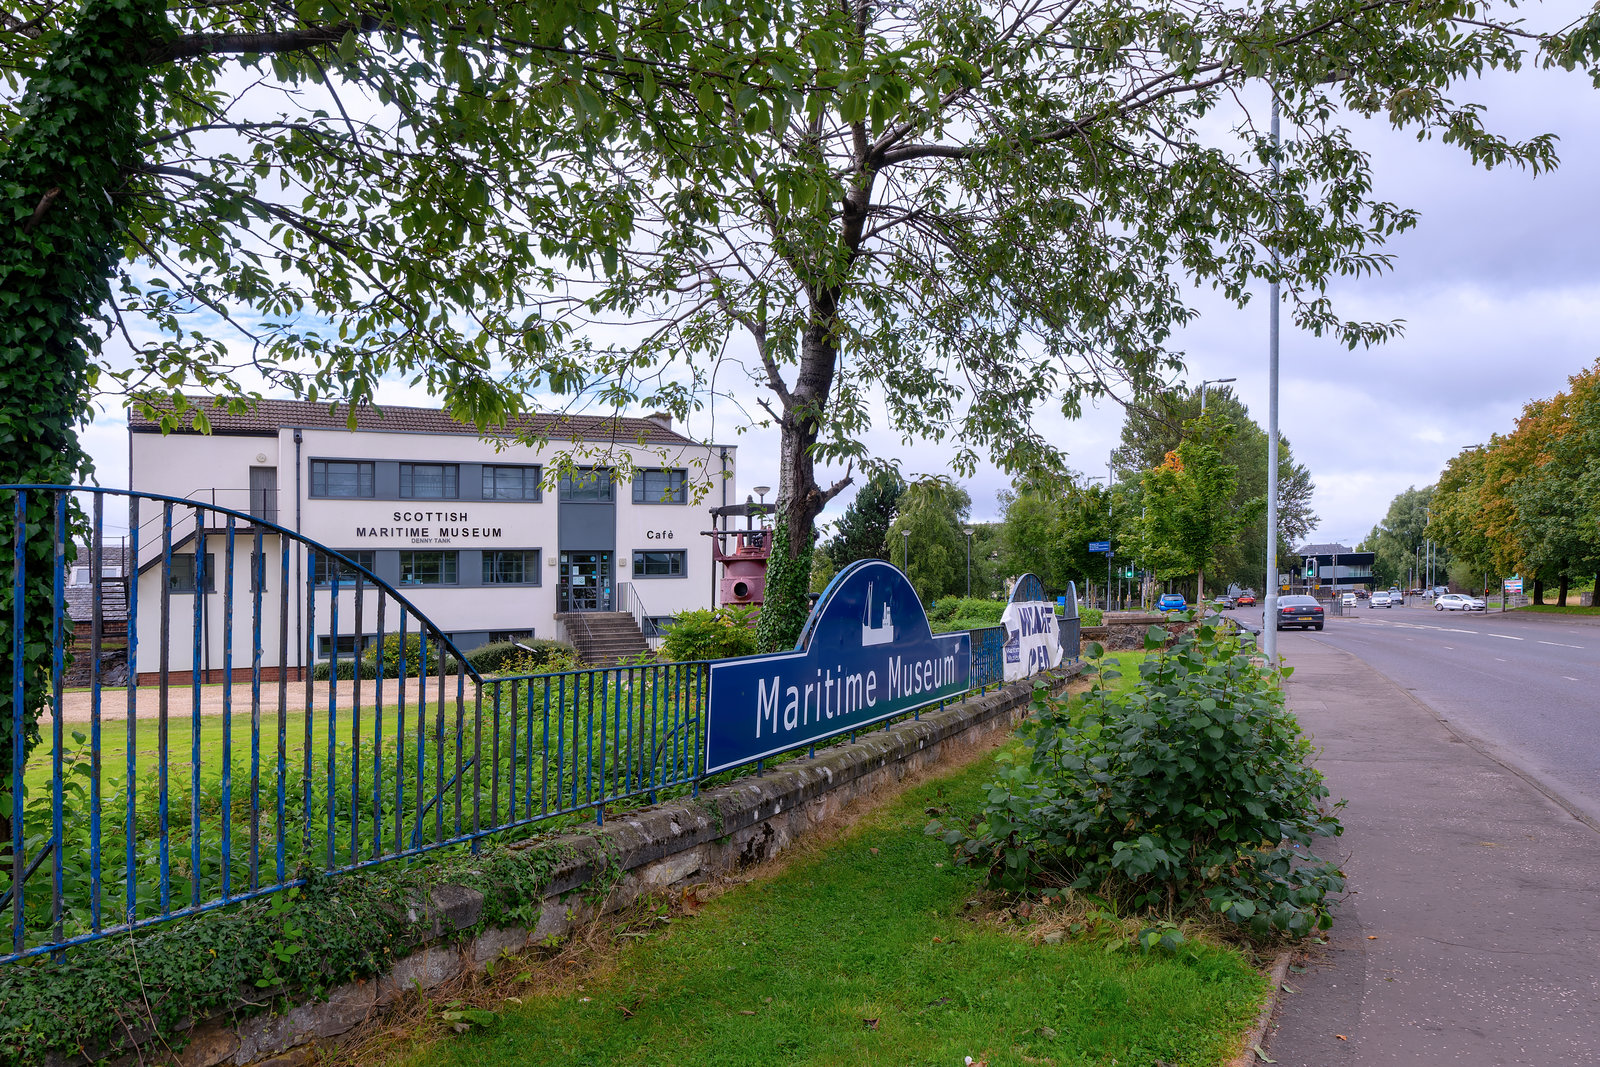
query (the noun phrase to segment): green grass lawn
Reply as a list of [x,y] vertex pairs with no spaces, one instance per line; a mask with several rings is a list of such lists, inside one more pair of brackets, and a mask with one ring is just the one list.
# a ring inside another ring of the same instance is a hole
[[[128,748],[126,719],[106,719],[101,724],[102,778],[126,778]],[[168,743],[169,778],[187,780],[190,773],[193,722],[186,710],[169,718]],[[216,777],[223,763],[225,727],[222,714],[200,715],[200,759],[203,776]],[[231,726],[232,769],[235,781],[248,783],[251,753],[250,711],[247,696],[242,708],[233,712]],[[140,714],[136,724],[136,759],[141,773],[154,771],[158,764],[160,748],[159,727],[155,715]],[[44,723],[41,743],[29,759],[24,778],[29,791],[48,787],[53,771],[54,740],[50,726]],[[277,750],[277,710],[262,709],[260,764],[263,782],[271,777]],[[89,723],[67,722],[63,724],[63,757],[69,764],[89,760]],[[304,763],[306,711],[286,712],[286,758],[292,767]],[[326,753],[329,733],[325,712],[311,712],[313,766]],[[355,722],[348,708],[337,710],[334,734],[338,746],[351,742]],[[397,706],[389,706],[383,712],[383,737],[392,740],[398,721]],[[372,739],[376,720],[370,708],[363,709],[360,726],[363,739]],[[407,708],[407,730],[414,741],[416,708]],[[433,697],[430,692],[429,705],[431,726]],[[446,702],[453,717],[454,703]]]
[[1265,983],[1238,953],[1192,941],[1174,953],[1107,952],[1107,940],[1034,943],[991,922],[974,920],[968,906],[982,890],[979,873],[951,865],[948,847],[923,832],[929,806],[950,809],[945,818],[976,811],[993,761],[986,758],[960,774],[917,787],[817,854],[796,859],[781,874],[732,891],[656,938],[631,946],[605,972],[571,988],[506,1004],[494,1024],[426,1047],[411,1062],[421,1065],[574,1064],[671,1065],[863,1064],[959,1066],[967,1055],[990,1064],[1213,1065],[1232,1057],[1264,994]]
[[[1523,612],[1576,615],[1600,615],[1600,607],[1592,606],[1585,607],[1574,604],[1566,607],[1562,607],[1552,604],[1546,604],[1534,605],[1530,604],[1513,610]],[[1491,601],[1488,611],[1492,612],[1496,609]]]

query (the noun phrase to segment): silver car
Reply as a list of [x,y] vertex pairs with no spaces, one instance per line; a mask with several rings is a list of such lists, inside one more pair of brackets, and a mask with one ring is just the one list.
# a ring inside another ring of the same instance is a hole
[[1434,605],[1436,610],[1445,611],[1461,610],[1466,611],[1485,611],[1485,601],[1461,594],[1447,593],[1436,598]]
[[1378,591],[1373,593],[1368,601],[1369,609],[1381,606],[1387,608],[1392,607],[1393,601],[1390,593],[1383,591]]

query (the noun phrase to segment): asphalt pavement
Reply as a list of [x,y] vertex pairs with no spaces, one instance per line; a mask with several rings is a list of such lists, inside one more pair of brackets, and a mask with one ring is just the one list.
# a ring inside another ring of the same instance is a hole
[[1549,790],[1457,732],[1427,705],[1322,635],[1280,641],[1280,651],[1296,670],[1287,683],[1288,703],[1318,747],[1317,761],[1335,798],[1346,798],[1344,837],[1325,842],[1323,851],[1341,860],[1350,880],[1325,946],[1313,946],[1290,977],[1263,1047],[1273,1062],[1289,1067],[1340,1065],[1536,1065],[1550,1067],[1600,1064],[1600,929],[1600,833]]

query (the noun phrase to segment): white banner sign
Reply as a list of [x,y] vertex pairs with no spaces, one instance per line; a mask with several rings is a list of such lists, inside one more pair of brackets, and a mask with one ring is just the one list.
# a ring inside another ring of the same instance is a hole
[[1001,621],[1007,632],[1003,655],[1004,678],[1007,682],[1019,680],[1039,671],[1059,666],[1063,658],[1058,621],[1053,603],[1041,601],[1008,602]]

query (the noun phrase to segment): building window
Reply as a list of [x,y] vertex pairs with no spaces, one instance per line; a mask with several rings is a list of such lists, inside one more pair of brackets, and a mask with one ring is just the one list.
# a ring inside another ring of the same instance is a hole
[[[174,554],[171,559],[171,567],[167,587],[170,593],[195,593],[196,587],[195,554]],[[204,561],[206,593],[214,593],[216,589],[215,554],[207,552]]]
[[375,496],[374,481],[374,464],[369,461],[337,461],[312,459],[311,464],[311,496],[333,498],[371,498]]
[[458,553],[453,551],[401,551],[400,555],[400,585],[453,585],[457,583],[457,563]]
[[687,502],[687,471],[683,469],[656,469],[652,468],[636,471],[633,482],[633,502],[651,504],[683,504]]
[[671,627],[676,624],[676,618],[669,616],[644,616],[643,636],[650,638],[664,636]]
[[399,468],[399,493],[402,498],[431,499],[455,499],[459,497],[459,467],[453,464],[432,464],[400,463]]
[[535,585],[540,583],[539,550],[523,550],[497,551],[485,550],[482,556],[482,584],[510,584]]
[[489,631],[488,643],[502,643],[528,641],[533,639],[534,632],[531,628],[526,630],[494,631]]
[[669,577],[683,577],[685,572],[686,551],[634,551],[633,556],[633,577],[638,578]]
[[[328,555],[318,553],[315,558],[313,569],[313,583],[319,587],[331,586],[335,570],[341,587],[350,587],[354,585],[358,572],[349,564]],[[375,569],[375,551],[356,551],[352,550],[341,553],[370,572]]]
[[541,500],[540,470],[539,466],[487,466],[482,467],[482,497],[486,500],[503,500],[536,501]]
[[612,472],[609,468],[578,468],[562,475],[558,499],[562,501],[587,502],[609,502],[613,501]]
[[[338,652],[341,659],[349,659],[364,651],[374,643],[376,635],[341,635],[336,638]],[[323,660],[330,659],[335,641],[328,635],[318,635],[317,658]]]

